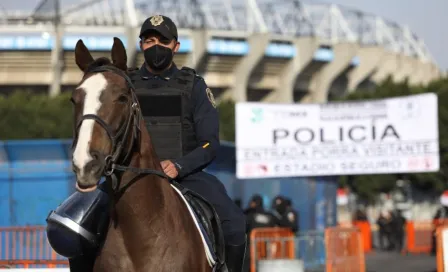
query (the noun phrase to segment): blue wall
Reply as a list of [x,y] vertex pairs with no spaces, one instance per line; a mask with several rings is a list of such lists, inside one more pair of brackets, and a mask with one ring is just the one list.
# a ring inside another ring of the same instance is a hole
[[17,226],[43,224],[47,214],[68,196],[72,192],[74,183],[73,176],[70,171],[70,163],[68,159],[68,152],[69,141],[45,140],[34,140],[30,141],[9,141],[0,143],[0,211],[2,215],[0,218],[0,226]]
[[[70,152],[71,140],[33,140],[29,141],[10,141],[0,142],[0,215],[0,226],[10,226],[39,225],[45,224],[45,219],[49,211],[55,208],[73,192],[75,179],[71,171]],[[253,194],[258,193],[264,197],[264,204],[266,208],[270,208],[272,199],[278,195],[283,195],[292,199],[295,209],[299,211],[300,217],[300,229],[304,231],[313,229],[320,230],[336,224],[336,181],[332,178],[292,178],[239,180],[235,175],[235,149],[233,145],[224,142],[216,159],[206,170],[214,174],[222,181],[231,197],[242,201],[242,206],[246,207]]]

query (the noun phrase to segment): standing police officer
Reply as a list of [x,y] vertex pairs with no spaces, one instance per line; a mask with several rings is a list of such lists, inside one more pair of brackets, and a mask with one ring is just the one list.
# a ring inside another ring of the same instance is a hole
[[251,200],[248,208],[243,212],[246,214],[247,226],[247,232],[249,235],[252,230],[256,228],[275,227],[275,217],[269,212],[264,209],[262,201],[262,197],[259,195],[254,195]]
[[[250,236],[251,231],[257,228],[267,228],[276,226],[276,220],[274,216],[269,212],[264,209],[263,204],[263,200],[261,196],[256,194],[257,195],[253,195],[249,203],[249,207],[243,212],[246,214],[247,226],[247,234]],[[244,272],[250,271],[250,258],[251,258],[250,254],[246,254],[246,257],[244,265]],[[248,242],[250,248],[250,239]]]
[[173,56],[178,52],[180,45],[176,26],[171,19],[165,16],[156,15],[147,19],[142,25],[140,33],[140,47],[144,54],[145,62],[137,73],[133,73],[131,77],[134,82],[144,117],[148,127],[156,152],[161,160],[161,164],[165,174],[178,180],[182,185],[206,198],[215,208],[222,223],[226,245],[226,263],[229,271],[241,271],[243,263],[246,245],[245,226],[246,226],[244,214],[228,195],[222,183],[212,175],[202,171],[215,157],[220,146],[219,139],[219,118],[213,94],[206,84],[203,78],[197,75],[193,69],[187,68],[178,69],[173,60]]
[[290,228],[291,228],[293,232],[298,232],[299,230],[299,215],[297,211],[292,207],[292,203],[291,199],[287,198],[285,201],[286,206],[286,210],[285,215],[286,215],[286,219]]
[[276,218],[276,222],[277,226],[286,228],[290,228],[293,232],[297,232],[298,230],[298,220],[297,216],[298,216],[296,211],[292,209],[290,200],[288,205],[288,200],[281,196],[276,196],[278,197],[275,197],[272,204],[273,214]]
[[[221,221],[226,245],[226,264],[229,272],[241,272],[246,248],[246,226],[245,217],[242,211],[227,194],[224,185],[215,177],[202,171],[214,158],[220,146],[219,139],[219,119],[213,95],[202,77],[198,76],[193,69],[187,68],[178,69],[173,62],[173,57],[178,51],[180,46],[176,25],[166,16],[157,15],[149,18],[142,25],[140,35],[140,47],[144,54],[145,62],[139,70],[130,73],[141,107],[142,113],[149,130],[153,144],[165,174],[181,183],[185,187],[201,195],[213,205]],[[60,205],[57,212],[72,219],[80,226],[87,221],[93,229],[92,233],[103,233],[105,230],[95,230],[100,226],[93,222],[101,218],[96,215],[107,209],[107,204],[102,203],[103,195],[99,189],[90,194],[73,194],[70,198]],[[61,254],[69,258],[71,271],[91,271],[94,262],[95,250],[87,252],[78,248],[74,249],[60,245],[67,254]],[[78,232],[71,236],[50,222],[55,221],[63,225],[66,220],[57,214],[53,214],[47,229],[47,236],[53,236],[51,240],[66,244],[76,243],[79,235],[83,236],[83,232]]]

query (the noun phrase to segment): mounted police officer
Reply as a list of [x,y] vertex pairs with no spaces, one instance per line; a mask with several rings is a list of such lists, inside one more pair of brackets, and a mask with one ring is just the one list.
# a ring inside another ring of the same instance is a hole
[[[229,272],[241,272],[246,248],[245,218],[243,213],[228,196],[224,186],[218,179],[202,170],[212,162],[220,146],[219,139],[219,120],[215,102],[212,92],[207,86],[203,78],[197,75],[193,69],[184,67],[180,70],[173,61],[174,55],[178,52],[180,45],[176,26],[171,19],[165,16],[156,15],[149,18],[143,23],[140,33],[140,47],[144,55],[145,61],[141,68],[131,72],[130,77],[134,84],[141,107],[142,113],[150,133],[152,142],[158,156],[162,160],[161,164],[165,174],[176,180],[185,187],[201,195],[213,205],[221,220],[226,246],[226,262]],[[79,196],[74,193],[67,202],[71,205],[63,203],[59,208],[58,213],[68,215],[62,207],[74,210],[78,200],[91,204],[99,209],[108,209],[96,199],[104,195],[100,193]],[[87,215],[94,217],[95,222],[99,220],[97,216],[93,216],[92,208],[81,207],[82,212],[75,213],[76,222],[80,224],[86,221],[82,216]],[[70,252],[70,263],[86,263],[86,255],[79,257],[77,252]],[[99,227],[89,222],[90,229],[95,230]],[[88,208],[89,213],[85,212]]]

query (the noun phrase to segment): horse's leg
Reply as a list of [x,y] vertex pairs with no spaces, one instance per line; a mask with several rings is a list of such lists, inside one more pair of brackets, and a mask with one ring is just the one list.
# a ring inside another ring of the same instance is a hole
[[71,272],[92,272],[93,270],[94,265],[95,261],[95,255],[85,255],[78,257],[70,259],[69,260],[69,267]]

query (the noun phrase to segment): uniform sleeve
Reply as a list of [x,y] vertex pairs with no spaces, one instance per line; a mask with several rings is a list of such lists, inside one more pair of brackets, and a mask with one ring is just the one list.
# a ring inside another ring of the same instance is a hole
[[194,127],[198,143],[198,147],[189,153],[174,162],[178,170],[180,179],[181,178],[195,172],[204,169],[207,165],[213,161],[220,146],[219,139],[219,117],[218,113],[212,92],[207,86],[205,82],[202,78],[198,79],[195,84],[192,97],[193,109],[193,115]]
[[276,222],[279,227],[290,228],[293,232],[297,232],[298,230],[298,213],[294,212],[296,211],[289,210],[283,215],[279,218],[277,218]]

